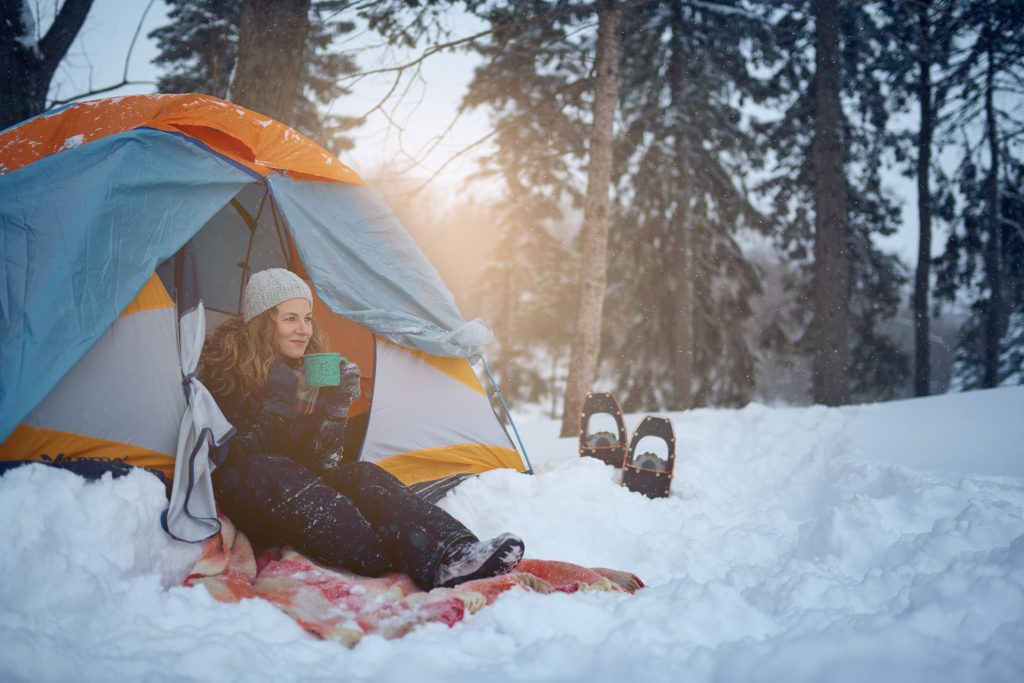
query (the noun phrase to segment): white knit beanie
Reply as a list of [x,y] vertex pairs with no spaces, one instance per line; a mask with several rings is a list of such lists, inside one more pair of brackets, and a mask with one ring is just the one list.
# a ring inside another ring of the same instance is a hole
[[243,320],[247,323],[253,318],[283,302],[295,298],[305,298],[312,306],[313,300],[311,290],[299,276],[288,270],[280,268],[272,268],[254,273],[250,278],[245,288],[243,299]]

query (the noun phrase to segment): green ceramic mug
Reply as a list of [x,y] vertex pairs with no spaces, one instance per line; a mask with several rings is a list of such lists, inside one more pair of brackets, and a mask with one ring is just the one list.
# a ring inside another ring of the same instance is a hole
[[304,370],[307,387],[335,386],[340,384],[340,363],[346,360],[339,353],[331,352],[307,354],[304,357]]

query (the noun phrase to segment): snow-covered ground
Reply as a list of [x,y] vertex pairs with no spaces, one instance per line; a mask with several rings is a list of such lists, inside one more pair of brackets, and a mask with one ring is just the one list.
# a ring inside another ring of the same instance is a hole
[[432,623],[395,642],[369,635],[352,650],[310,637],[289,618],[264,602],[217,603],[202,589],[177,586],[199,551],[163,536],[157,518],[164,505],[162,485],[146,473],[93,483],[41,466],[22,467],[0,478],[0,668],[0,681],[483,681],[962,681],[1024,681],[1024,386],[845,409],[748,407],[741,410],[700,410],[672,415],[679,443],[672,498],[653,501],[621,488],[613,468],[577,456],[575,440],[558,440],[554,422],[520,424],[537,476],[494,471],[462,485],[442,503],[482,537],[513,529],[525,538],[529,556],[634,570],[649,586],[633,596],[603,593],[540,595],[515,590],[453,628]]

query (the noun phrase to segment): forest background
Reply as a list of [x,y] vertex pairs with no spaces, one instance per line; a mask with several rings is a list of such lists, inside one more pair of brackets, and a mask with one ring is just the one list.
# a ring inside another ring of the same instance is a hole
[[[612,390],[628,412],[769,403],[837,405],[1024,382],[1024,14],[1013,0],[605,0],[574,2],[227,0],[150,2],[133,42],[149,44],[154,81],[130,79],[131,55],[125,53],[122,82],[81,84],[68,74],[91,59],[76,40],[94,10],[92,0],[0,0],[0,129],[64,102],[122,92],[203,92],[235,101],[294,126],[341,157],[374,159],[371,169],[353,164],[389,202],[448,282],[467,318],[481,316],[497,334],[487,353],[509,402],[563,416],[563,434],[575,433],[579,401],[592,388]],[[443,59],[472,67],[472,76],[449,113],[438,115],[430,102],[452,94],[423,75]]]

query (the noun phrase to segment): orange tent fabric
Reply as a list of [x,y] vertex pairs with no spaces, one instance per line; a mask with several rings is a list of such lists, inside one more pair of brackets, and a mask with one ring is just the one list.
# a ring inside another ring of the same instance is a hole
[[5,159],[0,172],[11,172],[52,154],[125,131],[145,127],[184,134],[262,176],[276,170],[296,175],[362,185],[366,183],[357,174],[304,135],[279,122],[234,104],[205,95],[189,94],[185,95],[141,95],[82,102],[35,118],[0,134],[0,158]]

